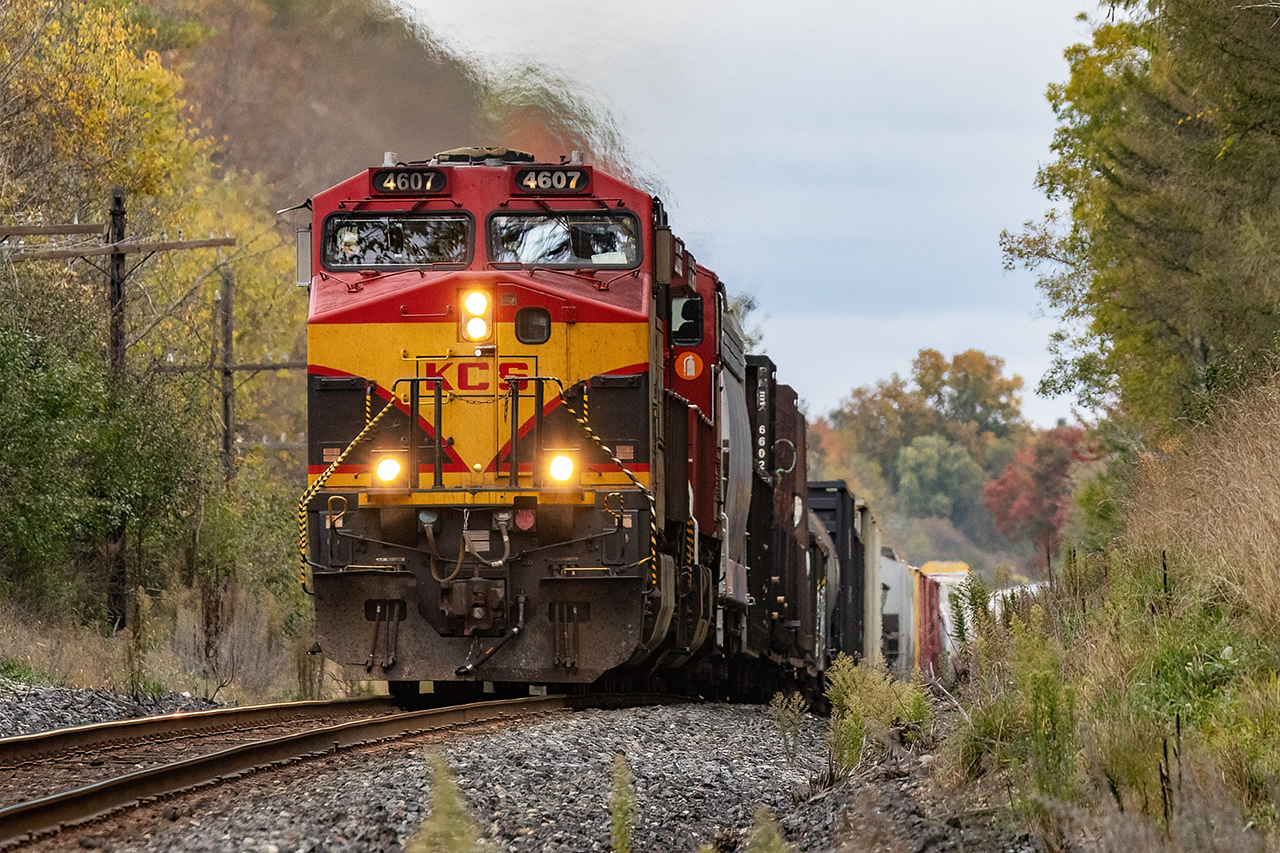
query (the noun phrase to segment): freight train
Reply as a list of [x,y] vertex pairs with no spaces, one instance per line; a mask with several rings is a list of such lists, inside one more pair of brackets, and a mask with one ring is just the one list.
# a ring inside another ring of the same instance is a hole
[[665,689],[728,698],[758,698],[788,684],[814,693],[834,655],[880,650],[879,538],[870,509],[840,482],[807,483],[804,415],[768,357],[750,354],[721,282],[674,234],[661,200],[572,156],[551,164],[503,147],[446,151],[424,162],[399,162],[394,156],[312,197],[310,225],[298,231],[298,284],[308,286],[308,486],[298,510],[301,579],[313,597],[319,648],[349,679],[385,681],[396,696],[427,689],[456,699],[530,690]]

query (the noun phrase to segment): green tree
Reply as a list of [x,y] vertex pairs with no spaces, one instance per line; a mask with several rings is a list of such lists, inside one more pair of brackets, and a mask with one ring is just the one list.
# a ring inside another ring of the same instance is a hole
[[935,517],[951,519],[959,528],[965,510],[980,498],[984,478],[982,470],[965,449],[939,435],[917,437],[908,447],[901,448],[897,464],[899,483],[899,505],[903,512],[915,518]]
[[814,431],[819,460],[824,453],[834,461],[850,457],[844,467],[853,469],[852,454],[865,458],[860,467],[873,470],[895,492],[898,486],[898,458],[900,451],[921,436],[945,435],[952,442],[961,444],[984,469],[988,456],[1007,457],[1007,452],[999,449],[1003,441],[1018,441],[1029,429],[1021,413],[1021,376],[1004,377],[1004,359],[971,349],[947,359],[937,350],[921,349],[913,362],[911,380],[904,380],[896,373],[886,380],[853,389],[840,406],[819,422]]
[[1040,170],[1037,183],[1057,207],[1039,223],[1028,223],[1020,235],[1002,234],[1007,266],[1022,264],[1039,273],[1039,288],[1063,323],[1053,339],[1054,365],[1040,385],[1044,393],[1073,393],[1086,405],[1112,404],[1151,427],[1194,413],[1201,400],[1238,385],[1273,348],[1280,329],[1280,218],[1273,201],[1280,157],[1280,9],[1208,0],[1167,0],[1142,7],[1128,3],[1130,19],[1097,24],[1090,43],[1069,48],[1070,79],[1048,91],[1060,124],[1051,147],[1058,158]]

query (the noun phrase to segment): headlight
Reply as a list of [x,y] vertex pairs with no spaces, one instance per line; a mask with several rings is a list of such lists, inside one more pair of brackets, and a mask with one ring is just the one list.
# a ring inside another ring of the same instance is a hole
[[574,468],[574,464],[571,458],[566,456],[555,456],[550,463],[549,472],[552,478],[561,482],[566,481],[572,476]]
[[384,481],[391,481],[395,479],[399,476],[401,468],[400,464],[394,459],[387,458],[379,462],[376,468],[377,477]]
[[462,309],[458,316],[458,331],[460,340],[477,343],[490,339],[493,328],[492,305],[491,294],[482,290],[458,291],[458,299]]

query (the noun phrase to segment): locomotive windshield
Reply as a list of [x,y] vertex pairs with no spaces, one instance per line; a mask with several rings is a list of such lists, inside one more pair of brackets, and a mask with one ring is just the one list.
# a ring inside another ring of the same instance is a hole
[[455,214],[357,214],[332,217],[326,222],[323,249],[324,266],[334,269],[363,269],[427,265],[437,263],[466,263],[470,252],[470,217]]
[[638,221],[631,214],[594,212],[570,213],[547,213],[521,213],[494,215],[489,219],[489,247],[492,261],[534,265],[580,267],[633,267],[639,260]]

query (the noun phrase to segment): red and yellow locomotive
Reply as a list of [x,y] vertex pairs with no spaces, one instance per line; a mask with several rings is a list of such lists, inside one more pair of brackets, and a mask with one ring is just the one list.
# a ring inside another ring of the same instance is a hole
[[[432,681],[439,693],[600,682],[744,695],[779,673],[818,675],[833,650],[862,651],[866,616],[829,590],[873,582],[826,555],[832,540],[807,508],[803,421],[790,388],[775,387],[769,359],[748,355],[719,280],[674,239],[659,200],[577,160],[548,165],[508,149],[459,149],[422,162],[370,168],[313,198],[311,226],[299,238],[300,282],[310,286],[308,331],[309,487],[298,507],[303,567],[314,595],[319,646],[350,678],[387,680],[398,693]],[[879,553],[868,515],[856,547]]]

